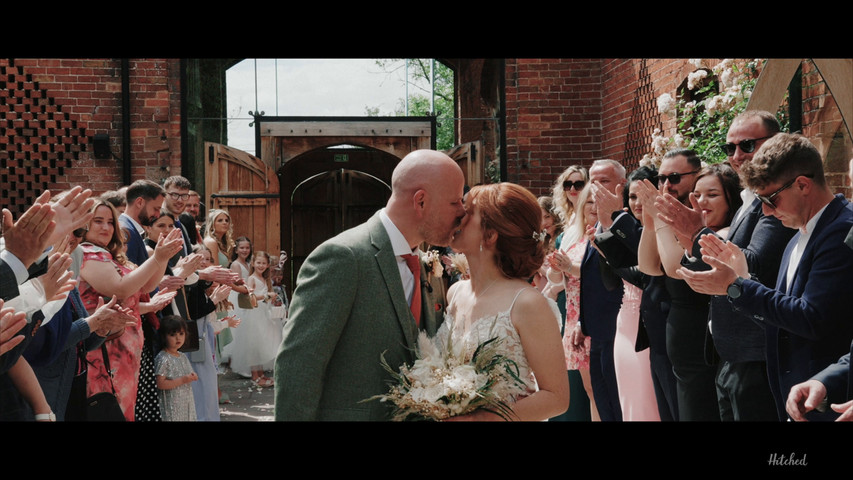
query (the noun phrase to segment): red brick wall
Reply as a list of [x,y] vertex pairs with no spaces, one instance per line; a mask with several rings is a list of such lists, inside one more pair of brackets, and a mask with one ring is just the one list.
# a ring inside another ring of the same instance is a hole
[[[122,152],[122,94],[121,63],[119,59],[0,59],[0,81],[6,82],[0,93],[4,97],[0,111],[0,141],[15,146],[2,149],[0,156],[4,176],[0,180],[0,188],[7,192],[0,200],[3,206],[19,211],[44,189],[60,190],[79,184],[98,193],[122,186],[122,162],[129,158],[132,163],[131,181],[142,178],[159,180],[173,174],[180,174],[180,62],[175,59],[130,59],[129,64],[131,144],[130,152]],[[95,160],[92,153],[92,138],[99,133],[109,133],[112,153],[120,159]]]
[[546,194],[555,179],[566,166],[574,164],[588,165],[601,155],[602,129],[601,61],[597,59],[506,59],[506,132],[508,180],[523,185],[538,195]]

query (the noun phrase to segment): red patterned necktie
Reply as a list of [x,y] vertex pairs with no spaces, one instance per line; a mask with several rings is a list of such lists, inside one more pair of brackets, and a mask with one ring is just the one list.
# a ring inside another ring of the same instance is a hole
[[408,267],[411,271],[414,277],[414,288],[411,305],[410,307],[415,320],[416,325],[419,325],[421,310],[421,299],[420,276],[420,262],[418,254],[405,254],[400,256],[405,260]]

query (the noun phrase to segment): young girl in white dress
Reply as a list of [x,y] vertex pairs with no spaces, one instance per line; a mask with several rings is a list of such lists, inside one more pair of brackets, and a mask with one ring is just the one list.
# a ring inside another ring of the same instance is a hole
[[[240,275],[242,283],[233,285],[228,298],[233,307],[231,313],[237,318],[242,320],[246,315],[247,309],[241,308],[238,301],[238,294],[249,294],[246,284],[251,273],[251,269],[250,265],[253,252],[252,242],[248,237],[240,236],[235,240],[235,244],[232,255],[230,269]],[[231,341],[223,347],[221,352],[220,363],[226,364],[230,362],[235,347],[233,345],[240,333],[240,328],[231,328]]]
[[[502,340],[501,353],[515,361],[518,366],[520,375],[527,385],[526,393],[507,400],[513,411],[513,420],[542,421],[565,412],[569,403],[569,387],[560,332],[560,315],[553,301],[546,298],[526,281],[544,262],[546,246],[539,235],[541,213],[537,199],[527,190],[510,182],[476,186],[471,189],[465,202],[466,215],[451,242],[452,250],[465,254],[470,268],[470,279],[453,283],[448,292],[449,304],[445,320],[437,333],[439,341],[448,335],[473,347],[497,335]],[[483,410],[478,410],[471,414],[449,418],[453,421],[503,420],[499,415]]]
[[271,368],[282,339],[281,319],[270,317],[270,305],[276,294],[272,291],[270,261],[270,256],[265,252],[259,251],[254,254],[252,262],[252,273],[246,282],[249,290],[257,301],[258,307],[242,311],[244,316],[235,339],[231,356],[231,369],[242,376],[251,377],[256,386],[265,387],[273,386],[273,380],[265,375],[265,370]]

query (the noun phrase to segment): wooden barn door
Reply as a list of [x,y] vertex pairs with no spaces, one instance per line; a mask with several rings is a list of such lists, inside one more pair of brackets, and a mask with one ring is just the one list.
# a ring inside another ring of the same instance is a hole
[[280,252],[280,208],[279,181],[275,171],[259,158],[240,150],[220,144],[205,142],[205,191],[207,195],[207,208],[227,210],[232,220],[234,238],[245,235],[252,240],[254,251],[265,251],[274,256]]
[[301,182],[294,190],[291,199],[291,245],[287,252],[291,255],[291,281],[295,281],[295,277],[306,257],[317,245],[341,232],[364,222],[385,205],[390,195],[390,185],[384,181],[364,172],[342,168],[320,173]]

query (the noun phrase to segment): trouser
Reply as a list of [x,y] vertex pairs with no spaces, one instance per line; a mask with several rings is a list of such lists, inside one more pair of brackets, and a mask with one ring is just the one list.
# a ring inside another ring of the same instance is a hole
[[682,316],[674,319],[671,311],[667,324],[666,346],[668,355],[673,367],[673,372],[677,382],[678,411],[679,421],[720,421],[720,417],[716,391],[716,367],[706,363],[704,351],[705,343],[705,322],[699,318]]
[[717,395],[721,420],[726,421],[779,421],[776,405],[770,389],[765,361],[737,362],[722,361],[719,366],[716,382]]
[[622,416],[617,385],[613,352],[614,345],[612,339],[608,341],[596,341],[594,336],[591,340],[590,353],[590,377],[594,399],[601,421],[622,421]]
[[672,365],[666,352],[659,352],[652,349],[650,352],[650,362],[653,382],[659,413],[662,421],[675,421],[679,420],[678,411],[677,388],[677,382],[672,369]]

